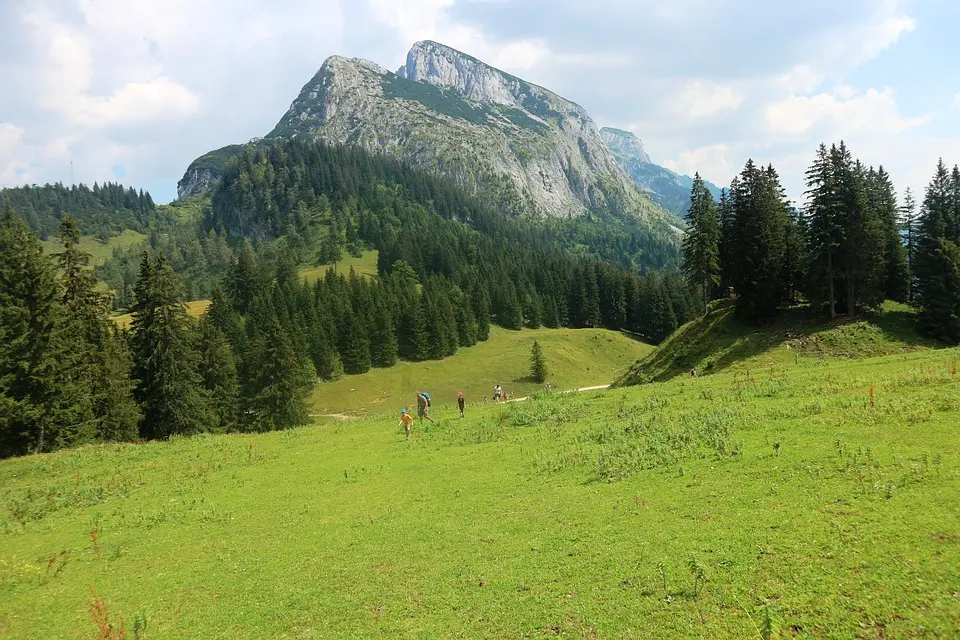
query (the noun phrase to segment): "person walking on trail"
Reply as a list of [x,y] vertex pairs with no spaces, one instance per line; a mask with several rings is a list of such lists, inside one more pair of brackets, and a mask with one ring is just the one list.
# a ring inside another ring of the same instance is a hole
[[397,426],[403,426],[405,433],[405,439],[408,440],[410,439],[412,423],[413,423],[413,419],[409,412],[408,412],[407,408],[402,408],[401,413],[400,424]]
[[457,402],[460,414],[460,419],[464,418],[465,404],[464,396],[462,391],[458,393]]
[[429,394],[425,392],[417,392],[418,415],[421,425],[422,425],[424,419],[428,420],[432,423],[434,422],[429,414],[429,409],[430,403],[429,398]]
[[495,402],[499,402],[503,394],[502,389],[500,384],[496,384],[493,396]]

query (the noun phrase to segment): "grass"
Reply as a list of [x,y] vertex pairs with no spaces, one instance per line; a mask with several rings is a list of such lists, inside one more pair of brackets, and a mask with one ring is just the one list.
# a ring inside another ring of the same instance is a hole
[[[91,255],[91,263],[95,266],[103,264],[106,260],[112,257],[114,248],[124,248],[140,244],[146,238],[144,234],[128,229],[119,234],[110,238],[107,243],[100,242],[96,237],[86,235],[81,237],[79,245],[80,249]],[[44,253],[53,254],[62,251],[63,246],[59,239],[52,237],[42,242]]]
[[436,404],[455,403],[456,391],[463,391],[468,402],[478,402],[486,394],[492,403],[493,387],[499,383],[517,398],[537,391],[543,386],[529,380],[531,351],[534,340],[538,340],[543,348],[549,373],[549,381],[557,390],[608,384],[627,369],[631,363],[650,350],[649,346],[616,332],[598,329],[548,329],[512,331],[492,326],[490,339],[444,360],[415,363],[401,363],[388,369],[375,369],[363,375],[345,377],[338,381],[319,384],[313,395],[313,410],[319,414],[353,412],[399,411],[405,405],[415,406],[414,391],[427,390]]
[[391,419],[339,422],[278,433],[200,437],[139,445],[103,446],[0,461],[0,638],[100,638],[91,612],[131,628],[146,621],[145,638],[572,638],[847,638],[956,637],[960,626],[960,459],[955,427],[960,421],[959,350],[941,350],[862,360],[809,361],[749,374],[740,371],[611,391],[544,396],[508,406],[470,407],[465,421],[438,409],[438,420],[406,443]]
[[323,278],[330,267],[334,267],[337,274],[348,275],[352,267],[358,275],[371,278],[376,276],[378,272],[377,268],[378,250],[363,251],[359,258],[345,253],[340,261],[334,265],[320,265],[301,268],[300,276],[311,282]]
[[[190,316],[198,318],[204,314],[211,304],[210,300],[200,300],[198,301],[191,301],[185,303],[187,311]],[[112,318],[119,328],[124,329],[129,328],[133,319],[131,313],[114,315]]]
[[731,368],[743,369],[783,365],[801,360],[870,357],[933,348],[937,345],[917,332],[915,325],[915,310],[905,305],[887,301],[880,312],[852,320],[842,317],[834,321],[828,321],[807,307],[797,307],[784,312],[772,323],[759,330],[739,322],[734,315],[734,305],[729,301],[718,301],[706,316],[699,317],[683,326],[644,359],[638,362],[618,384],[625,385],[667,380],[695,369],[700,373],[713,373]]

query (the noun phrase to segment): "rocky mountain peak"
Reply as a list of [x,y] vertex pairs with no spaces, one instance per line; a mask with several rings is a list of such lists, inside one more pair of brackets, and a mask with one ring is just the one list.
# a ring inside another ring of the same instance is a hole
[[616,157],[639,161],[645,163],[652,164],[652,160],[645,150],[642,140],[631,132],[609,127],[603,127],[600,132],[604,141]]

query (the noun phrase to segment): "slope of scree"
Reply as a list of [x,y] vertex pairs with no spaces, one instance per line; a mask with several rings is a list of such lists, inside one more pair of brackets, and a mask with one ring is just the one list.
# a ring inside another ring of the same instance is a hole
[[805,364],[839,358],[863,358],[900,353],[938,346],[917,332],[913,317],[916,311],[904,305],[887,301],[880,312],[852,319],[842,317],[830,322],[808,307],[799,307],[788,310],[768,325],[758,328],[743,324],[735,317],[733,304],[730,300],[713,302],[710,312],[685,324],[647,356],[638,361],[615,385],[619,387],[662,381],[681,375],[690,375],[694,369],[701,375],[714,373],[733,368],[744,369],[790,364]]

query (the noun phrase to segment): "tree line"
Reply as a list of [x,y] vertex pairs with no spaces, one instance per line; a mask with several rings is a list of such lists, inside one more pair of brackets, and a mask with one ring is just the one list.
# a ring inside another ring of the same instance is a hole
[[67,214],[72,215],[87,234],[93,235],[104,242],[110,237],[126,229],[141,231],[147,228],[156,207],[149,193],[114,183],[106,182],[101,185],[95,182],[92,189],[84,184],[68,186],[59,183],[40,186],[35,185],[4,189],[0,195],[0,199],[7,199],[32,230],[44,240],[58,233],[61,219]]
[[716,297],[735,295],[739,314],[748,320],[759,321],[772,317],[782,306],[807,300],[831,317],[878,309],[885,299],[913,303],[921,309],[920,320],[933,337],[950,342],[960,342],[960,199],[960,170],[948,171],[941,160],[926,192],[920,213],[908,188],[900,205],[891,178],[884,168],[863,165],[842,142],[828,146],[821,144],[806,174],[806,207],[796,210],[786,197],[775,168],[758,166],[751,159],[716,202],[697,175],[691,190],[691,205],[687,218],[690,227],[683,244],[683,271],[689,283],[701,293],[701,309]]

